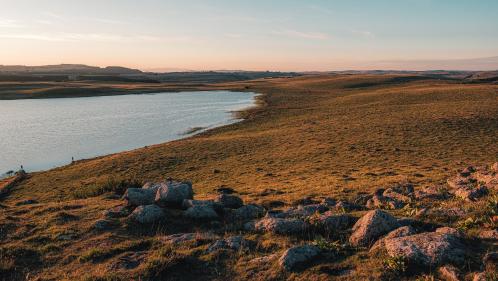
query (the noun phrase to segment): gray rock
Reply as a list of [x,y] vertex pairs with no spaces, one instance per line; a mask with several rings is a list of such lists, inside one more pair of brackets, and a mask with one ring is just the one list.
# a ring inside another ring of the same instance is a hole
[[264,208],[256,205],[246,205],[234,210],[233,215],[234,220],[242,221],[256,219],[261,217],[264,216],[265,210]]
[[385,241],[393,238],[409,236],[415,234],[415,230],[410,226],[402,226],[390,232],[386,235],[380,239],[376,241],[374,245],[371,247],[370,252],[375,252],[385,247]]
[[156,194],[158,189],[161,187],[161,183],[158,183],[149,182],[145,183],[142,187],[142,189],[146,189],[150,190],[154,192],[154,194]]
[[155,199],[156,204],[163,207],[170,207],[177,208],[181,207],[184,200],[189,199],[193,199],[193,193],[192,184],[189,182],[179,182],[167,181],[169,182],[162,183],[156,194]]
[[241,236],[234,236],[223,239],[215,241],[212,245],[210,245],[207,251],[210,253],[217,250],[233,250],[237,251],[243,248],[245,248],[249,247],[251,243],[247,240],[245,239]]
[[215,210],[211,206],[207,205],[194,205],[194,206],[187,209],[184,213],[185,216],[191,219],[200,220],[214,220],[219,218],[219,217]]
[[453,266],[449,265],[447,265],[439,268],[438,272],[441,279],[447,281],[460,281],[461,279],[460,274],[458,269]]
[[124,199],[127,200],[129,206],[134,206],[149,205],[154,203],[155,193],[153,190],[144,189],[140,188],[128,188],[125,194],[124,195]]
[[399,227],[399,223],[397,222],[396,218],[385,212],[380,210],[372,210],[367,213],[361,218],[356,222],[352,229],[353,232],[349,239],[350,244],[354,246],[366,246],[378,239],[381,236]]
[[165,243],[170,243],[176,245],[184,243],[186,243],[194,241],[198,242],[203,241],[216,239],[216,235],[209,233],[176,233],[178,234],[174,234],[166,236],[160,237],[159,240]]
[[382,195],[374,195],[372,198],[367,201],[366,206],[367,208],[372,209],[378,209],[378,208],[382,209],[386,209],[390,210],[395,209],[399,209],[401,208],[406,204],[394,198],[388,197],[386,197]]
[[409,203],[411,200],[412,199],[408,196],[398,191],[397,189],[393,188],[389,188],[385,190],[382,195],[385,197],[390,198],[397,201],[404,203]]
[[235,209],[239,208],[243,206],[243,200],[239,197],[234,195],[226,194],[220,194],[216,199],[215,201],[222,205],[225,208]]
[[283,267],[285,270],[290,271],[295,270],[297,267],[302,266],[311,261],[315,258],[320,254],[320,250],[318,247],[311,245],[306,245],[302,246],[296,246],[286,250],[283,254],[279,259],[279,265]]
[[459,230],[454,228],[448,227],[440,227],[442,228],[438,228],[434,231],[437,233],[446,234],[452,235],[456,237],[463,238],[464,234]]
[[433,199],[437,200],[441,199],[445,199],[445,193],[443,188],[442,187],[432,186],[427,186],[420,189],[418,189],[414,192],[413,196],[418,200],[429,199]]
[[453,191],[454,195],[465,200],[475,201],[477,199],[487,194],[488,192],[487,187],[483,185],[479,185],[477,186],[467,186],[459,188],[458,188]]
[[465,249],[457,236],[451,234],[432,232],[408,236],[389,239],[385,239],[385,247],[389,255],[393,257],[402,256],[410,263],[429,267],[433,267],[444,264],[461,264],[465,259]]
[[295,235],[304,234],[309,227],[309,224],[300,219],[291,219],[293,218],[285,219],[281,218],[265,217],[254,224],[254,230],[262,232],[269,232],[277,234],[286,235],[293,234]]
[[110,230],[116,228],[118,225],[119,224],[115,221],[110,220],[106,219],[99,219],[94,223],[93,228],[97,230],[105,231],[106,230]]
[[319,217],[315,220],[313,220],[313,224],[320,229],[328,233],[336,232],[340,231],[344,231],[348,229],[356,222],[357,218],[354,217],[348,214],[341,214],[325,213]]
[[165,217],[165,213],[164,212],[159,206],[153,204],[149,205],[146,205],[137,207],[132,213],[129,217],[140,223],[145,224],[157,222]]
[[212,200],[201,200],[185,199],[182,204],[182,208],[187,209],[191,207],[198,206],[208,206],[216,210],[220,210],[223,208],[222,207],[219,203],[215,202]]

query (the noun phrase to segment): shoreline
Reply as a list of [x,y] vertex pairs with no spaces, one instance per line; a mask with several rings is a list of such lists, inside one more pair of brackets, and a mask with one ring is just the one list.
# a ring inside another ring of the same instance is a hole
[[[77,159],[70,163],[56,166],[49,168],[37,170],[30,170],[26,169],[25,172],[29,174],[40,173],[47,172],[68,167],[78,163],[82,163],[98,159],[130,152],[155,146],[167,144],[167,143],[185,140],[207,133],[210,131],[245,121],[244,114],[250,110],[254,110],[260,107],[259,101],[259,97],[265,95],[260,93],[249,91],[243,91],[243,93],[252,94],[252,99],[251,104],[244,107],[238,110],[227,111],[231,116],[221,124],[215,124],[204,127],[187,128],[184,133],[179,133],[177,138],[167,141],[161,141],[157,143],[150,144],[130,149],[123,150],[112,153],[108,153],[87,158]],[[142,93],[132,94],[133,95],[143,95],[175,93],[188,92],[186,91],[179,91],[175,92]],[[103,96],[87,96],[83,97],[60,97],[63,98],[86,98],[105,97]],[[7,171],[3,174],[0,174],[0,179],[8,178]],[[219,91],[240,92],[235,90],[219,90]],[[205,90],[200,92],[205,92],[216,91],[218,90]],[[16,167],[9,170],[15,171]],[[196,129],[190,133],[189,131],[193,129]],[[106,95],[110,97],[115,95]]]

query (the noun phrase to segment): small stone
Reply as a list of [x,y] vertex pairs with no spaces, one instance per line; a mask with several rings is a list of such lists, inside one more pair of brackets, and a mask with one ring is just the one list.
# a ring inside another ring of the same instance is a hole
[[300,219],[293,219],[291,218],[287,219],[279,218],[265,217],[259,221],[254,224],[254,230],[264,232],[271,232],[276,234],[287,235],[291,234],[295,235],[304,234],[309,227],[307,223]]
[[306,245],[302,246],[296,246],[289,249],[285,251],[279,260],[279,265],[283,267],[286,271],[294,271],[297,267],[302,266],[309,262],[315,258],[320,254],[320,250],[318,247],[311,245]]

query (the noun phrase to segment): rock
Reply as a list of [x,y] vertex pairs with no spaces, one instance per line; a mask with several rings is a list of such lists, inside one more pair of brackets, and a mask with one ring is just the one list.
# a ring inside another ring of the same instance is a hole
[[415,230],[410,226],[402,226],[390,232],[386,235],[380,239],[375,242],[375,244],[371,247],[370,252],[374,252],[379,250],[385,247],[385,242],[386,240],[399,237],[403,237],[415,234]]
[[177,182],[169,181],[165,183],[162,183],[156,194],[155,199],[156,204],[163,207],[169,207],[178,208],[182,206],[184,200],[189,199],[193,199],[193,193],[192,184],[189,182]]
[[276,234],[287,235],[292,234],[296,235],[300,234],[304,234],[309,227],[307,223],[300,219],[291,219],[293,218],[285,219],[281,218],[265,217],[254,224],[253,230],[263,232],[271,232]]
[[212,200],[201,200],[185,199],[182,204],[182,208],[187,209],[191,207],[198,206],[208,206],[216,210],[220,210],[223,208],[222,207],[219,203],[215,202]]
[[188,218],[196,220],[214,220],[219,218],[219,217],[215,210],[211,206],[207,205],[194,205],[194,206],[187,209],[184,213],[184,215]]
[[458,270],[458,269],[453,266],[449,265],[447,265],[439,268],[438,272],[441,279],[447,281],[459,281],[461,280],[459,271]]
[[382,196],[389,198],[390,198],[399,202],[405,203],[409,203],[411,200],[411,198],[406,195],[405,195],[397,190],[392,188],[388,188],[383,192]]
[[263,216],[264,216],[265,209],[262,207],[255,205],[249,204],[251,205],[246,205],[234,210],[233,215],[234,219],[240,221],[250,220],[259,218]]
[[276,214],[275,217],[284,218],[305,218],[313,215],[319,213],[317,214],[323,213],[328,210],[327,206],[323,204],[311,204],[309,205],[300,205],[296,207],[289,208],[289,209],[283,212]]
[[478,235],[479,238],[487,240],[493,240],[498,241],[498,230],[494,229],[492,230],[485,230],[481,231]]
[[216,238],[216,236],[210,233],[176,233],[178,234],[174,234],[166,236],[160,237],[159,240],[165,243],[170,243],[176,245],[193,241],[199,242],[207,240],[211,240]]
[[239,208],[243,206],[243,201],[240,197],[233,195],[226,194],[222,194],[217,197],[216,202],[217,202],[223,206],[225,208],[235,209]]
[[145,183],[142,187],[142,189],[145,189],[150,190],[154,192],[154,194],[156,194],[158,189],[161,187],[161,183],[158,183],[149,182]]
[[302,246],[296,246],[286,250],[283,254],[279,259],[279,265],[283,267],[285,270],[290,271],[294,270],[298,267],[304,265],[309,262],[315,258],[320,254],[320,250],[318,247],[311,245],[306,245]]
[[358,219],[348,214],[339,214],[325,213],[319,217],[315,220],[313,220],[313,224],[317,227],[328,233],[348,230],[356,221]]
[[305,205],[318,204],[319,202],[315,200],[310,197],[304,197],[306,198],[299,199],[292,202],[292,205],[296,206],[301,205]]
[[335,199],[331,198],[325,198],[322,200],[322,204],[323,204],[329,207],[334,207],[336,205],[337,201]]
[[453,235],[456,237],[461,238],[463,238],[464,234],[459,230],[454,228],[448,227],[440,227],[442,228],[438,228],[434,231],[437,233]]
[[95,222],[93,226],[94,229],[104,231],[113,229],[118,226],[118,223],[114,221],[106,219],[100,219]]
[[488,191],[486,186],[482,185],[478,185],[477,187],[471,186],[467,186],[456,189],[453,192],[456,196],[465,200],[475,201],[477,199],[487,194]]
[[241,236],[234,236],[232,237],[231,237],[220,240],[215,241],[212,245],[210,245],[207,251],[210,253],[217,250],[233,250],[237,251],[243,248],[249,247],[251,243],[247,240],[245,239]]
[[103,212],[103,215],[108,218],[119,218],[126,217],[134,210],[128,206],[118,206],[113,208],[112,208]]
[[461,264],[465,259],[465,250],[458,237],[451,234],[431,232],[389,239],[385,239],[385,247],[388,253],[392,257],[402,256],[411,264],[415,264],[430,267],[434,267],[439,265],[448,263]]
[[383,235],[399,227],[399,225],[396,218],[385,212],[380,210],[372,210],[367,213],[361,218],[356,222],[352,229],[353,232],[349,239],[350,244],[354,246],[366,246],[373,242],[378,238]]
[[379,208],[384,209],[398,209],[402,208],[405,204],[404,203],[393,198],[387,197],[380,195],[374,195],[372,198],[367,201],[366,206],[367,208],[371,209],[375,209]]
[[416,190],[413,195],[415,199],[419,200],[428,199],[434,199],[436,200],[441,199],[445,199],[445,193],[443,189],[439,187],[435,186],[426,186],[426,187]]
[[146,205],[137,207],[132,213],[129,217],[140,223],[145,224],[156,222],[160,220],[165,217],[165,213],[164,212],[159,206],[152,204],[150,205]]
[[128,188],[125,194],[124,195],[124,199],[128,201],[128,205],[133,206],[149,205],[154,203],[155,193],[153,190],[138,188]]
[[338,201],[334,207],[334,209],[345,212],[349,212],[355,210],[359,210],[363,209],[361,206],[344,201],[340,200],[341,201]]

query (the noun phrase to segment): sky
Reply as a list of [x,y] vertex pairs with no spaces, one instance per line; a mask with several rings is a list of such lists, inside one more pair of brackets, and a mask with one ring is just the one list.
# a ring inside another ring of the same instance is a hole
[[[224,69],[302,71],[317,71],[359,69],[415,69],[419,70],[448,68],[455,69],[498,69],[498,1],[494,0],[303,0],[182,0],[175,1],[161,0],[0,0],[0,65],[37,65],[67,63],[78,63],[101,66],[117,65],[148,70],[219,70]],[[469,61],[471,58],[492,58],[475,61]]]

